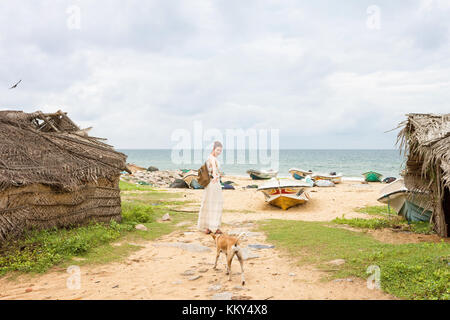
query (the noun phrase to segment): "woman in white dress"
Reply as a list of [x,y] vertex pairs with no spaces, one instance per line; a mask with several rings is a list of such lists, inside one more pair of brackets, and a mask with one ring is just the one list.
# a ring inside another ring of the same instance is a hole
[[213,150],[206,161],[207,167],[211,178],[210,182],[204,191],[203,197],[199,213],[198,222],[198,229],[203,231],[207,234],[214,232],[218,234],[222,233],[219,228],[221,223],[222,211],[223,206],[222,189],[220,182],[220,165],[217,157],[221,154],[223,147],[220,142],[216,141],[214,144]]

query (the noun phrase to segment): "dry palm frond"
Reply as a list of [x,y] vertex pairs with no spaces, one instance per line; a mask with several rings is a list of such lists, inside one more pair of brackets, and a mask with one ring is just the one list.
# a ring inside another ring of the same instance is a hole
[[120,220],[120,192],[118,186],[120,172],[126,170],[126,155],[116,151],[110,146],[93,137],[88,136],[87,131],[82,130],[64,113],[60,111],[50,114],[40,112],[28,113],[17,111],[0,111],[0,241],[18,235],[28,228],[43,228],[67,226],[74,224],[83,224],[93,220],[99,221]]
[[446,234],[447,227],[445,223],[445,219],[443,210],[441,206],[444,195],[444,188],[450,188],[450,114],[439,115],[429,114],[407,114],[408,119],[400,124],[402,128],[398,135],[397,143],[408,159],[406,163],[405,185],[412,191],[431,194],[431,201],[427,206],[433,209],[433,217],[438,233],[442,235]]

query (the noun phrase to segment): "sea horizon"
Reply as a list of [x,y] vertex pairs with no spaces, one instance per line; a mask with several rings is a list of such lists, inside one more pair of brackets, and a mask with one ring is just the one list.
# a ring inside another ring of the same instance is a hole
[[[386,176],[399,177],[403,167],[404,158],[399,149],[279,149],[278,158],[270,163],[270,150],[264,162],[257,161],[250,163],[249,151],[244,149],[231,150],[233,156],[227,161],[226,154],[228,150],[224,149],[224,153],[219,158],[222,170],[228,175],[245,176],[248,169],[274,169],[279,171],[278,177],[290,177],[289,168],[298,168],[315,172],[326,173],[334,172],[341,173],[347,178],[362,177],[362,173],[369,171],[376,171]],[[194,169],[198,169],[209,154],[209,150],[190,150],[191,154],[186,157],[187,161],[172,161],[172,149],[126,149],[122,148],[117,150],[127,155],[127,162],[144,167],[154,166],[161,170]],[[239,152],[245,151],[245,160],[238,163],[237,158]],[[194,156],[195,152],[203,152],[199,155]]]

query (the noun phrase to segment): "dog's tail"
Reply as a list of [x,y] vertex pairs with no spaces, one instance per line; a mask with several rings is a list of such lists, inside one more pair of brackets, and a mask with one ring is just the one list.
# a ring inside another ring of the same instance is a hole
[[241,232],[237,238],[238,242],[246,233],[245,232]]
[[234,246],[236,250],[239,248],[239,242],[243,237],[245,234],[245,232],[241,232],[243,233],[240,233],[238,237],[237,236],[235,244]]

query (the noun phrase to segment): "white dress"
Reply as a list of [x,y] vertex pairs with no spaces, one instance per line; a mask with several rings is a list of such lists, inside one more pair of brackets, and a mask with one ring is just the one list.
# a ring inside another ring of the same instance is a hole
[[218,178],[216,182],[212,182],[214,177],[219,177],[219,170],[220,166],[217,158],[210,154],[206,162],[209,172],[212,177],[210,182],[204,190],[203,197],[199,213],[198,222],[198,229],[202,231],[209,229],[213,232],[220,228],[223,207],[222,188]]

